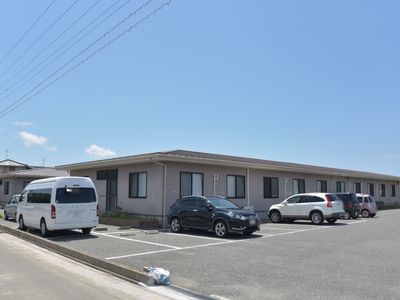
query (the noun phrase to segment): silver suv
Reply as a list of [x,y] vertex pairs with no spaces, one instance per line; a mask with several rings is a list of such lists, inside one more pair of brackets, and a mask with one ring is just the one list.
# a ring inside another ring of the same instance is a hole
[[334,193],[305,193],[303,194],[297,194],[288,198],[279,204],[272,205],[269,210],[268,214],[271,221],[275,223],[282,221],[282,220],[293,221],[297,219],[310,220],[314,224],[322,224],[325,220],[329,223],[333,223],[337,221],[337,219],[343,217],[345,214],[343,203]]
[[4,214],[3,216],[5,220],[8,220],[10,218],[16,219],[17,207],[17,206],[20,195],[18,193],[17,195],[13,195],[11,199],[9,201],[5,206],[4,210]]

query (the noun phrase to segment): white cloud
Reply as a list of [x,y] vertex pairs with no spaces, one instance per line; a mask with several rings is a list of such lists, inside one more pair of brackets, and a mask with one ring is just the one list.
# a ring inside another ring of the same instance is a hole
[[19,133],[19,136],[23,141],[26,146],[38,145],[42,146],[46,146],[47,144],[47,138],[46,138],[42,136],[35,135],[24,131]]
[[13,123],[15,124],[14,125],[21,127],[25,127],[32,126],[33,124],[32,122],[26,121],[17,121]]
[[92,156],[99,157],[108,157],[115,156],[116,154],[113,150],[104,148],[99,146],[95,144],[93,144],[86,148],[85,151],[86,153]]
[[51,146],[49,146],[47,142],[48,142],[47,138],[43,136],[39,136],[28,132],[22,131],[23,132],[19,132],[19,138],[23,141],[24,145],[28,147],[33,146],[39,146],[43,147],[47,150],[52,152],[57,151],[57,147]]

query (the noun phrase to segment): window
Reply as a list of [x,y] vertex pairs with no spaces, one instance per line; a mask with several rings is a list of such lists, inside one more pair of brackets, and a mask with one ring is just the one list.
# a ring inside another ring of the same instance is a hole
[[386,196],[385,185],[386,184],[381,184],[379,185],[380,189],[380,195],[381,197],[385,197]]
[[374,184],[372,183],[370,183],[368,184],[369,188],[369,194],[372,196],[374,196]]
[[28,192],[27,198],[27,202],[30,203],[50,203],[51,198],[51,194],[52,190],[50,189],[40,189],[38,190],[33,190]]
[[95,192],[93,188],[57,188],[56,193],[56,202],[59,203],[85,203],[96,202],[96,196]]
[[202,173],[182,172],[180,174],[180,195],[181,197],[185,196],[196,195],[203,195],[203,175]]
[[147,172],[137,172],[135,173],[130,173],[129,176],[129,198],[146,198],[147,196]]
[[9,193],[9,183],[10,182],[6,181],[4,183],[4,195],[8,195]]
[[317,180],[317,192],[321,192],[326,193],[327,191],[327,181],[323,180]]
[[305,180],[303,179],[293,179],[293,194],[305,193]]
[[316,196],[312,196],[314,197],[309,197],[309,201],[307,202],[313,202],[311,203],[320,202],[324,202],[324,199],[321,198]]
[[3,180],[1,178],[0,180],[0,185],[4,184],[3,183]]
[[337,181],[336,184],[336,192],[341,193],[345,192],[345,182],[341,181]]
[[114,179],[118,178],[118,170],[114,169],[112,170],[103,170],[97,171],[97,180],[101,180]]
[[264,198],[278,198],[279,196],[279,185],[278,178],[274,177],[264,177]]
[[293,197],[292,197],[285,201],[288,203],[289,204],[299,203],[301,198],[300,196],[295,196]]
[[391,197],[395,197],[396,195],[396,186],[395,185],[391,185]]
[[245,176],[233,175],[228,175],[227,178],[227,197],[230,198],[245,198]]
[[361,193],[361,183],[357,182],[354,182],[353,185],[353,191],[356,193]]

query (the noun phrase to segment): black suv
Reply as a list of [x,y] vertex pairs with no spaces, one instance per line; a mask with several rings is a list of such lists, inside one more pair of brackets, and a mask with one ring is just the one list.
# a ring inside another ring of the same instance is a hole
[[356,194],[354,193],[336,193],[336,194],[343,202],[345,211],[345,215],[344,218],[346,219],[350,219],[350,217],[354,219],[358,218],[360,213],[359,206],[359,205]]
[[168,219],[172,232],[178,233],[185,229],[201,229],[210,231],[214,231],[217,237],[226,237],[230,233],[235,232],[249,235],[260,229],[260,221],[257,215],[253,212],[241,209],[235,204],[223,197],[213,196],[208,197],[198,196],[188,196],[177,200],[170,208]]

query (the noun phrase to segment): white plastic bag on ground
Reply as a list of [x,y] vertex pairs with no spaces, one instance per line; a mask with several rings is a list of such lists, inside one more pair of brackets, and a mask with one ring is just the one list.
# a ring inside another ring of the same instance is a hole
[[162,268],[154,267],[144,267],[144,271],[148,272],[150,277],[154,279],[154,283],[156,284],[163,285],[169,285],[170,283],[170,275],[169,271]]

